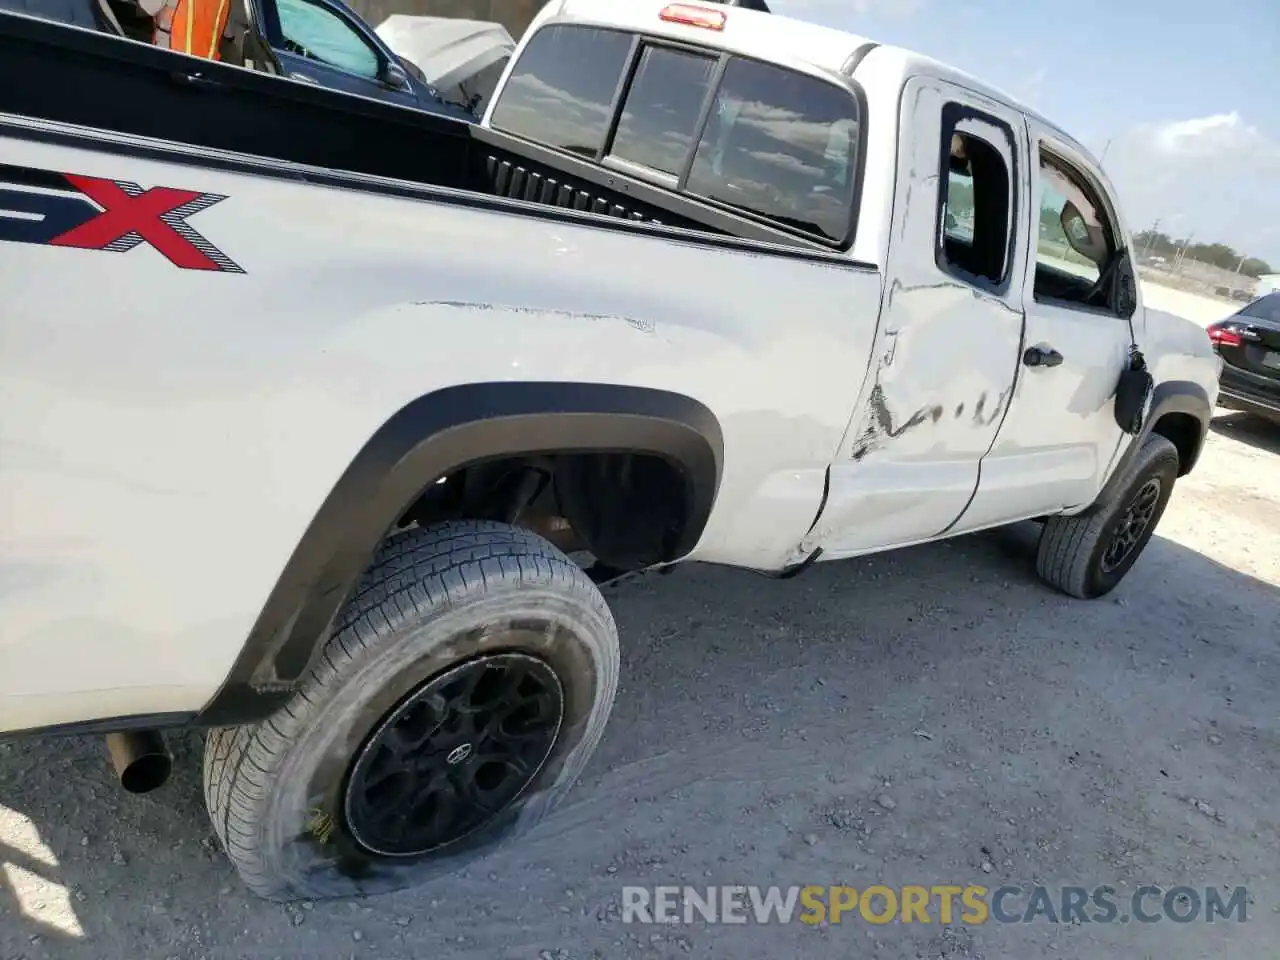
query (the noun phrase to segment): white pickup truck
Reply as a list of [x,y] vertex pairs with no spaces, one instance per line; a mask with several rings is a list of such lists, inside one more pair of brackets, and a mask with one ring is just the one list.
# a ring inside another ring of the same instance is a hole
[[570,787],[600,739],[618,682],[619,635],[597,584],[626,573],[700,560],[785,576],[811,565],[1031,519],[1043,524],[1036,569],[1050,585],[1084,599],[1112,591],[1145,547],[1179,477],[1194,469],[1217,392],[1218,361],[1203,329],[1142,306],[1121,207],[1095,159],[1062,130],[970,76],[904,49],[754,10],[703,4],[553,0],[522,39],[482,124],[471,126],[20,16],[0,16],[0,504],[0,732],[105,734],[125,787],[146,791],[168,773],[164,728],[209,727],[203,782],[217,835],[249,888],[272,899],[376,893],[449,870],[535,823]]

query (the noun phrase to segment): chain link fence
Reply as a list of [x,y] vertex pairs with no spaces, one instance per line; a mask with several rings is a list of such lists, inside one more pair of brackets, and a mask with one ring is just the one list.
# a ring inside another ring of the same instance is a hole
[[1247,302],[1255,296],[1256,280],[1244,273],[1232,271],[1185,256],[1180,258],[1140,258],[1138,272],[1144,279],[1180,290],[1234,302]]

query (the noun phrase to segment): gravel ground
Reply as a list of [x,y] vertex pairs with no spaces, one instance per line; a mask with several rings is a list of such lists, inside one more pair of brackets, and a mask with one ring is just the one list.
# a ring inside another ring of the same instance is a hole
[[[212,840],[199,793],[198,739],[179,739],[174,779],[157,794],[133,798],[114,787],[100,740],[57,740],[0,745],[0,958],[468,958],[912,958],[1259,958],[1280,942],[1277,790],[1280,786],[1280,655],[1280,429],[1224,412],[1196,473],[1180,484],[1155,540],[1116,595],[1091,604],[1067,599],[1038,584],[1031,569],[1032,525],[864,559],[819,565],[797,580],[779,582],[728,569],[693,566],[610,590],[625,644],[621,691],[605,742],[570,802],[523,843],[459,877],[373,901],[285,907],[254,899],[243,890]],[[856,916],[839,924],[640,926],[617,916],[623,884],[840,884],[1114,885],[1122,899],[1140,884],[1249,887],[1248,922],[939,925],[867,923]]]
[[1241,303],[1223,299],[1203,296],[1146,281],[1141,282],[1143,304],[1149,308],[1169,312],[1192,320],[1204,326],[1228,316],[1244,305]]

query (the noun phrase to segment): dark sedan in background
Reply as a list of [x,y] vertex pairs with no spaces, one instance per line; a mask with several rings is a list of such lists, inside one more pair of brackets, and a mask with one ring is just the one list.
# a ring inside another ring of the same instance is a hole
[[1219,406],[1263,416],[1280,425],[1280,292],[1273,292],[1258,298],[1227,318],[1208,327],[1208,333],[1216,350],[1224,361],[1220,379]]

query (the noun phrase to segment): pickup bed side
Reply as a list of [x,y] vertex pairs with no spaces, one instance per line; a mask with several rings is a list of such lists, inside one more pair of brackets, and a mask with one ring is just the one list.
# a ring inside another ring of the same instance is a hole
[[[182,269],[145,244],[125,253],[6,242],[0,274],[9,296],[0,369],[7,414],[0,423],[0,483],[10,509],[3,563],[23,587],[6,595],[0,727],[17,729],[139,713],[185,713],[205,707],[235,664],[248,635],[273,661],[240,662],[236,682],[252,700],[241,719],[267,710],[305,663],[289,636],[315,635],[382,534],[426,485],[495,449],[463,443],[453,458],[420,457],[416,471],[355,513],[324,505],[363,457],[396,458],[379,444],[390,435],[403,450],[421,451],[461,408],[434,392],[440,385],[526,382],[522,407],[514,385],[483,394],[469,418],[500,422],[500,446],[539,440],[521,431],[522,416],[603,413],[610,429],[547,439],[552,454],[585,447],[632,449],[638,431],[649,449],[675,462],[683,487],[677,537],[661,551],[775,569],[810,525],[821,500],[827,463],[846,425],[869,349],[873,325],[848,322],[861,308],[873,320],[881,282],[876,270],[821,254],[432,188],[288,165],[11,118],[0,129],[0,143],[14,189],[71,202],[51,186],[59,176],[187,191],[212,200],[186,224],[237,270]],[[312,555],[314,541],[341,547],[330,563]],[[806,308],[798,312],[783,291],[804,289]],[[348,513],[340,535],[326,527],[334,513]],[[717,507],[694,537],[713,491]]]

